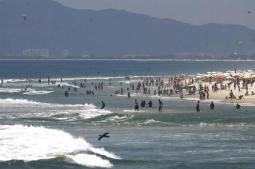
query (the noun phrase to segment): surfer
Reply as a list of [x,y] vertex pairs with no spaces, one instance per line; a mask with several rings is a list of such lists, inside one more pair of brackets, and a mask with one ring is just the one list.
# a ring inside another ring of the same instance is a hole
[[215,104],[214,106],[213,100],[210,105],[210,109],[213,110],[214,110]]
[[198,112],[200,112],[200,107],[199,103],[201,102],[197,101],[196,110]]
[[102,100],[101,104],[102,103],[101,109],[104,109],[105,108],[105,104]]

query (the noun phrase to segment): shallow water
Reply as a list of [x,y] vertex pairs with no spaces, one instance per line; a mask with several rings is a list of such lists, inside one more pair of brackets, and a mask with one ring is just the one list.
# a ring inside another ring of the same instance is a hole
[[[0,68],[5,83],[0,89],[0,168],[18,169],[23,168],[27,169],[66,168],[116,168],[121,169],[132,168],[179,168],[202,168],[254,168],[255,146],[255,114],[254,105],[243,105],[243,109],[236,111],[233,103],[226,104],[215,100],[216,111],[209,110],[209,102],[201,102],[201,113],[196,113],[194,107],[196,100],[188,99],[181,100],[177,97],[161,97],[164,105],[162,114],[158,112],[157,107],[159,97],[151,97],[134,93],[129,100],[126,95],[112,95],[114,91],[119,89],[121,81],[124,88],[128,87],[130,82],[136,82],[140,75],[164,75],[225,70],[236,68],[254,69],[254,62],[205,62],[149,61],[145,62],[137,61],[1,61]],[[138,112],[134,112],[133,106],[135,98],[153,101],[153,109],[145,108]],[[87,89],[92,89],[94,84],[102,81],[105,85],[104,90],[95,92],[95,96],[89,96],[85,94]],[[48,85],[47,80],[48,75],[60,82],[60,77],[63,77],[63,89]],[[87,88],[78,88],[77,92],[73,92],[73,81],[83,81],[87,78]],[[110,138],[97,141],[98,135],[105,132],[110,132]],[[68,97],[64,97],[64,92],[68,87],[72,89]],[[100,109],[102,99],[106,104],[106,110]],[[38,83],[38,77],[42,77],[43,83]],[[130,76],[131,80],[125,80],[125,76]],[[25,85],[33,86],[25,90]],[[108,85],[110,78],[112,84]]]

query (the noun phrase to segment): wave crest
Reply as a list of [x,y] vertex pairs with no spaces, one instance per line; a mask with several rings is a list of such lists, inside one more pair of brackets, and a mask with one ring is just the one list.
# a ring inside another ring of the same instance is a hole
[[72,159],[72,161],[80,165],[84,165],[90,167],[102,167],[109,168],[113,166],[108,159],[103,159],[103,157],[114,159],[120,159],[120,157],[101,148],[96,148],[87,142],[82,138],[76,138],[65,132],[60,130],[54,129],[50,129],[42,127],[38,127],[17,125],[9,126],[11,125],[0,125],[0,150],[0,161],[22,160],[26,162],[46,159],[50,159],[64,156],[64,157]]

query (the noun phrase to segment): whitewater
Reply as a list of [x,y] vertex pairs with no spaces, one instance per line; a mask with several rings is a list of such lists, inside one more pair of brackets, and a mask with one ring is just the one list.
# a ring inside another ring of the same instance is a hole
[[0,161],[4,161],[21,160],[27,162],[60,157],[64,157],[68,162],[73,162],[82,165],[93,167],[101,167],[108,168],[113,167],[109,160],[103,159],[102,155],[103,156],[114,159],[121,159],[112,153],[108,152],[101,148],[96,148],[81,138],[75,138],[69,134],[63,131],[54,129],[49,129],[42,127],[25,126],[17,125],[10,126],[6,125],[1,125],[0,128],[1,133],[0,136],[1,137],[0,142],[1,148],[0,157]]

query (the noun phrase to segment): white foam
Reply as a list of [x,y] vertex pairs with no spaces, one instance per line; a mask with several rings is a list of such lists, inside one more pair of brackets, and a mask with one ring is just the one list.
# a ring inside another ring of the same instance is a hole
[[15,88],[0,88],[0,93],[18,93],[22,91],[21,89]]
[[16,109],[22,107],[23,110],[27,110],[26,114],[15,114],[15,116],[22,115],[22,117],[31,117],[29,116],[38,117],[52,117],[56,119],[62,120],[63,119],[69,119],[70,117],[69,116],[62,118],[64,117],[56,117],[56,115],[64,115],[62,116],[69,115],[73,115],[78,114],[80,118],[85,119],[95,118],[95,117],[112,113],[111,111],[98,109],[95,105],[89,104],[61,104],[45,103],[27,100],[25,99],[14,99],[8,98],[6,99],[0,99],[0,103],[2,108],[8,110]]
[[169,100],[181,100],[181,98],[180,97],[170,96],[161,96],[158,95],[154,96],[148,96],[151,98],[156,99]]
[[117,76],[115,77],[88,77],[84,79],[91,80],[103,80],[116,79],[121,79],[126,78],[121,76]]
[[33,90],[29,91],[22,94],[29,95],[44,95],[52,93],[54,91],[40,91]]
[[25,82],[28,80],[26,79],[4,79],[3,82],[6,83],[12,83],[21,82]]
[[112,122],[117,123],[124,122],[133,118],[134,116],[133,115],[129,116],[130,115],[119,116],[115,115],[117,116],[113,116],[99,122]]
[[[77,154],[79,155],[68,155],[67,157],[69,158],[74,162],[80,165],[91,167],[96,167],[107,168],[111,168],[113,165],[107,160],[102,159],[102,158],[95,155],[81,154]],[[96,166],[94,165],[97,164]]]
[[0,104],[4,105],[13,104],[22,104],[20,105],[27,104],[32,104],[36,105],[41,104],[39,102],[31,101],[24,99],[16,99],[8,98],[6,99],[0,99]]
[[135,111],[135,109],[126,109],[122,111],[125,113],[130,113],[137,112],[135,113],[142,112],[147,112],[144,110]]
[[147,125],[150,124],[158,124],[162,122],[160,121],[159,121],[152,119],[148,119],[150,120],[147,120],[143,123]]
[[64,157],[72,159],[72,161],[80,165],[84,165],[90,167],[103,167],[108,168],[112,166],[109,160],[105,159],[99,156],[104,156],[108,158],[117,159],[121,158],[101,148],[96,148],[81,138],[76,138],[65,132],[60,130],[53,129],[49,129],[42,127],[25,126],[17,125],[10,126],[8,125],[0,125],[0,161],[21,160],[27,162],[31,161],[35,161],[45,159],[50,159],[60,157]]
[[5,99],[0,99],[0,103],[4,105],[12,104],[14,105],[18,105],[20,104],[25,106],[26,105],[35,105],[35,106],[39,105],[43,107],[60,107],[64,106],[69,107],[76,107],[87,106],[89,108],[96,108],[94,105],[90,104],[65,104],[67,105],[63,104],[59,104],[47,103],[40,102],[24,99],[17,99],[7,98]]
[[54,84],[57,85],[70,87],[75,87],[73,88],[77,87],[75,88],[81,88],[79,86],[72,84],[71,84],[67,82],[62,82]]
[[[94,76],[87,77],[83,76],[85,77],[62,77],[62,82],[67,81],[76,81],[91,80],[102,80],[117,79],[122,79],[126,77],[118,76],[96,76],[92,77]],[[61,81],[61,77],[57,78],[50,78],[50,80],[53,80],[59,82]],[[47,82],[48,80],[47,78],[43,78],[41,79],[43,82]],[[37,79],[35,79],[33,80],[37,81]]]
[[122,81],[119,81],[126,84],[137,83],[142,80],[126,80]]

